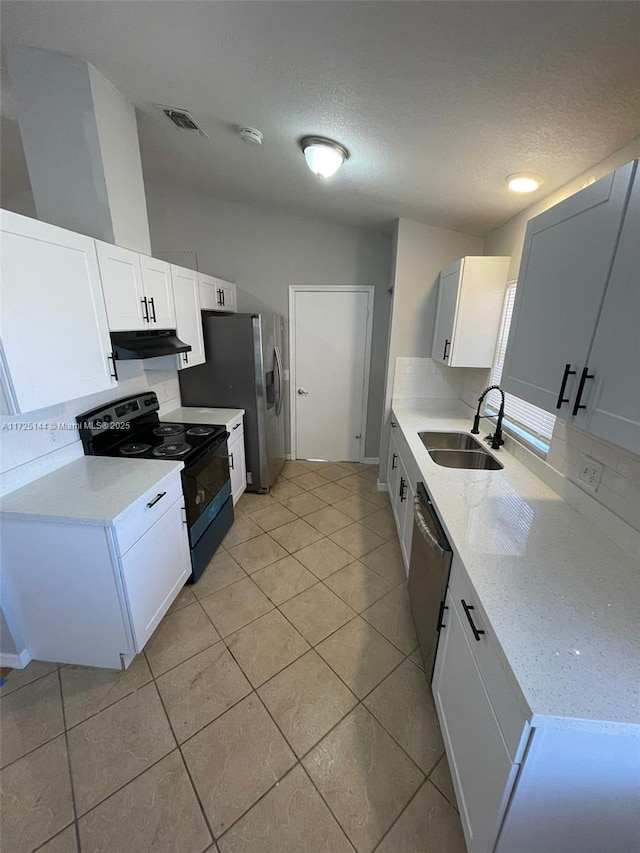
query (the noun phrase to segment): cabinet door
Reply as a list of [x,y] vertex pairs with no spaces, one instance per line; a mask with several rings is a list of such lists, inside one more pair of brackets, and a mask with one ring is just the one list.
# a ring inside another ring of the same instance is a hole
[[640,169],[637,169],[627,211],[606,294],[588,361],[588,370],[594,379],[586,381],[581,401],[586,406],[575,418],[575,425],[640,455],[640,199]]
[[236,289],[235,285],[221,280],[220,284],[222,304],[220,310],[231,312],[236,312]]
[[[620,231],[633,165],[629,164],[531,220],[527,227],[514,309],[501,382],[504,389],[527,401],[561,417],[570,416],[580,372],[587,363],[587,357],[600,309]],[[556,409],[566,364],[578,374],[568,376],[564,395],[569,401]]]
[[99,241],[95,241],[110,331],[142,330],[148,327],[146,319],[148,312],[144,294],[140,256],[133,251]]
[[2,344],[0,361],[7,401],[14,414],[32,411],[116,387],[117,383],[111,374],[109,359],[111,348],[105,306],[93,239],[11,213],[3,212],[1,242],[2,253],[0,335]]
[[144,292],[148,302],[149,317],[152,326],[159,329],[176,329],[176,318],[170,265],[166,262],[144,255],[140,255]]
[[231,488],[233,499],[235,505],[246,489],[246,465],[244,439],[244,433],[241,428],[236,434],[232,433],[228,445]]
[[124,586],[132,625],[136,652],[140,652],[190,575],[191,567],[186,525],[184,521],[184,500],[182,496],[129,550],[121,559]]
[[387,467],[387,481],[389,488],[390,498],[393,506],[396,496],[399,476],[398,471],[398,463],[399,455],[395,435],[397,431],[397,425],[395,428],[392,423],[390,433]]
[[456,310],[460,281],[461,266],[462,262],[460,261],[440,273],[440,278],[432,354],[433,359],[445,364],[449,363],[454,330]]
[[414,514],[413,512],[415,493],[410,482],[407,479],[407,484],[405,492],[405,505],[402,530],[400,536],[400,545],[405,566],[405,570],[408,575],[410,561]]
[[200,305],[200,296],[197,273],[188,269],[172,265],[171,269],[176,317],[177,336],[184,342],[190,344],[192,348],[191,352],[179,354],[179,369],[201,364],[205,361],[202,321]]
[[472,653],[459,613],[454,604],[452,596],[447,594],[447,619],[439,643],[432,685],[433,692],[459,808],[461,820],[469,853],[489,853],[493,850],[517,770],[508,753]]

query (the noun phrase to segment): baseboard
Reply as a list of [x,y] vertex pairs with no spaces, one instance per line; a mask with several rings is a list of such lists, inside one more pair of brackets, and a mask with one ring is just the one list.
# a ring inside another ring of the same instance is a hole
[[18,654],[12,654],[0,652],[0,666],[16,669],[24,669],[32,660],[29,650],[25,649]]
[[379,492],[389,492],[389,486],[387,483],[383,483],[379,481],[377,481],[377,485],[376,483],[378,493]]
[[364,460],[363,464],[371,465],[375,464],[378,465],[379,463],[379,458],[375,457],[365,457]]

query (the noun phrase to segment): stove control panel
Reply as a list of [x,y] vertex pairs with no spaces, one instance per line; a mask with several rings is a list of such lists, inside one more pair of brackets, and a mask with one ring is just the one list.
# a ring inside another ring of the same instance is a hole
[[107,430],[111,430],[127,428],[129,422],[143,415],[147,415],[158,411],[159,407],[158,399],[155,392],[145,392],[140,394],[121,399],[79,415],[76,419],[83,442]]

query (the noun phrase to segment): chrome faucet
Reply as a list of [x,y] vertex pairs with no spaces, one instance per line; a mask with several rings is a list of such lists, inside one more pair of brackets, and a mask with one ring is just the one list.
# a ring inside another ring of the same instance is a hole
[[471,431],[472,434],[479,434],[479,424],[482,417],[493,417],[493,415],[480,415],[480,409],[483,401],[490,390],[496,390],[500,392],[501,396],[501,403],[497,417],[496,427],[493,435],[487,435],[485,440],[491,442],[491,448],[497,450],[505,443],[502,437],[502,423],[504,415],[505,399],[505,395],[499,385],[491,385],[484,390],[478,400],[478,405]]

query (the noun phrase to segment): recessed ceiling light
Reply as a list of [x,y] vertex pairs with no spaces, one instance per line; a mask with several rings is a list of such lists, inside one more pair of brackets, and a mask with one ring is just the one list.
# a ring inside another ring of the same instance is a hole
[[543,181],[542,176],[532,173],[515,173],[507,176],[506,181],[510,190],[519,193],[526,193],[533,192],[539,188]]
[[326,138],[309,136],[301,139],[299,143],[308,166],[316,175],[326,178],[332,176],[350,155],[348,150],[339,143]]

